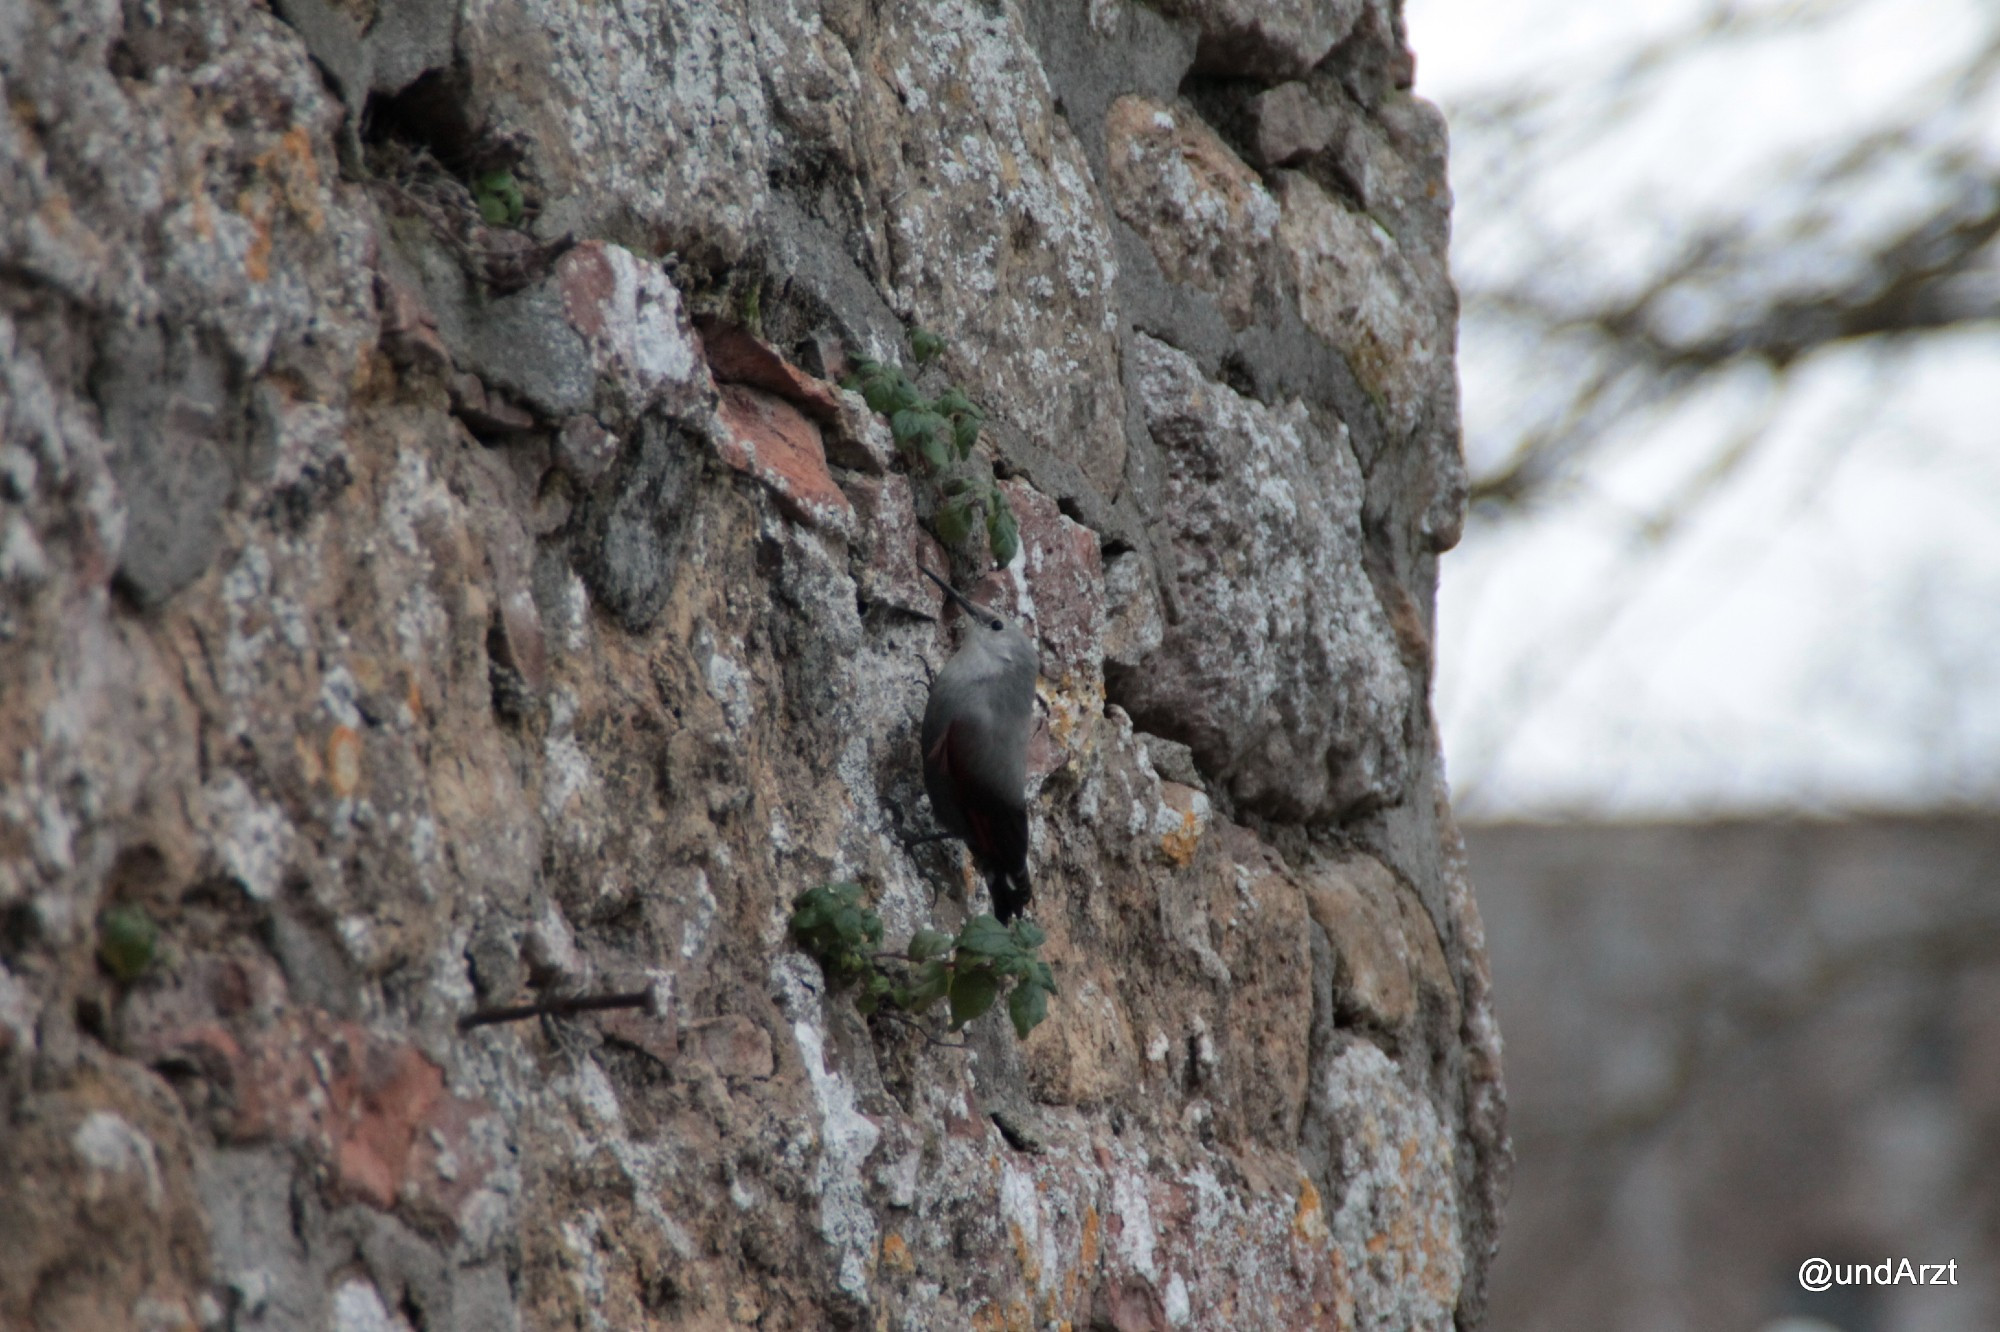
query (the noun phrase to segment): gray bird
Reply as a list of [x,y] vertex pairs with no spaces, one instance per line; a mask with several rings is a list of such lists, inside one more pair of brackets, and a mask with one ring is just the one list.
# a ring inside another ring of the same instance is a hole
[[1038,654],[1031,638],[1007,617],[971,601],[939,575],[919,566],[967,615],[961,646],[932,681],[921,731],[925,785],[934,814],[943,828],[966,844],[988,883],[995,916],[1005,924],[1026,909],[1032,893],[1027,863],[1028,827],[1025,791],[1028,744],[1032,727]]

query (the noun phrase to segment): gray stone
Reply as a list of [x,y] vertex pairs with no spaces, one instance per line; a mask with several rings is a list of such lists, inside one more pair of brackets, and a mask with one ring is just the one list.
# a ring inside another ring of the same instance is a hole
[[593,594],[632,632],[644,631],[658,612],[669,592],[684,522],[703,457],[701,447],[684,434],[648,420],[627,445],[627,454],[613,480],[590,497],[579,533],[575,559]]
[[1259,94],[1249,101],[1251,139],[1255,162],[1262,167],[1293,166],[1325,148],[1334,136],[1338,123],[1334,113],[1321,104],[1304,82],[1289,82]]
[[1191,749],[1185,744],[1158,736],[1138,732],[1135,738],[1142,743],[1155,770],[1163,779],[1179,783],[1197,789],[1202,789],[1204,785]]
[[1363,482],[1342,430],[1317,421],[1299,405],[1270,409],[1203,378],[1189,357],[1143,337],[1137,343],[1149,428],[1169,468],[1160,505],[1180,614],[1167,628],[1162,646],[1137,665],[1110,671],[1111,695],[1145,728],[1183,741],[1241,805],[1287,819],[1330,817],[1401,800],[1407,771],[1402,737],[1414,699],[1391,630],[1367,576],[1360,520]]
[[559,466],[579,483],[587,486],[597,481],[615,461],[620,449],[620,442],[592,416],[579,414],[565,420],[557,434],[555,456]]
[[184,339],[170,349],[159,327],[149,325],[115,334],[94,385],[112,450],[112,469],[124,501],[126,527],[117,573],[122,586],[143,606],[156,608],[205,573],[221,546],[221,517],[236,484],[223,444],[229,429],[223,365]]
[[881,39],[903,53],[888,78],[863,78],[856,126],[862,170],[895,205],[870,220],[893,267],[892,308],[947,339],[946,369],[978,399],[1015,402],[1014,424],[1075,464],[1101,492],[1116,496],[1125,446],[1108,219],[1081,144],[1055,107],[1014,9],[990,10],[972,0],[949,0],[886,14]]
[[514,294],[471,303],[452,327],[441,316],[440,327],[457,358],[489,385],[506,389],[544,416],[558,420],[590,410],[595,404],[596,376],[589,346],[566,319],[562,297],[550,282]]
[[1353,28],[1369,0],[1169,0],[1161,7],[1195,21],[1202,35],[1196,58],[1196,68],[1210,74],[1255,78],[1273,83],[1302,76],[1320,62]]
[[1126,551],[1105,561],[1106,626],[1104,648],[1104,661],[1113,665],[1134,666],[1145,660],[1164,641],[1165,621],[1159,594],[1154,582],[1154,564],[1135,551]]

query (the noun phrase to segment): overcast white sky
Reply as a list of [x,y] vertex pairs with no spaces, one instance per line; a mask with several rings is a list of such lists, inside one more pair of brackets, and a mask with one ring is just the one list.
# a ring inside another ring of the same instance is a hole
[[[1811,358],[1779,385],[1763,372],[1737,374],[1682,406],[1631,423],[1595,463],[1530,518],[1474,526],[1443,568],[1438,700],[1459,807],[1466,816],[1683,813],[1782,808],[1826,810],[2000,803],[2000,322],[1881,357],[1840,349]],[[1634,45],[1670,35],[1718,6],[1679,0],[1587,5],[1556,0],[1408,0],[1419,93],[1444,105],[1528,79],[1554,92],[1542,113],[1564,142],[1521,181],[1482,190],[1503,159],[1472,127],[1454,123],[1455,261],[1463,278],[1528,274],[1551,294],[1638,284],[1703,219],[1734,214],[1777,228],[1803,204],[1771,192],[1784,170],[1937,93],[1937,74],[1987,38],[1997,11],[1979,0],[1831,0],[1734,8],[1804,12],[1807,32],[1740,37],[1646,80],[1615,133],[1595,134],[1590,89]],[[1509,427],[1565,374],[1564,356],[1469,319],[1461,349],[1468,451],[1491,458],[1513,437]],[[1896,154],[1860,188],[1822,202],[1821,247],[1802,246],[1757,279],[1794,287],[1824,275],[1841,239],[1890,225],[1966,181],[1935,153]],[[1648,524],[1755,422],[1760,442],[1667,542],[1648,537]],[[1941,127],[1942,135],[2000,163],[2000,106],[1988,103]],[[1692,300],[1684,316],[1697,326],[1708,313]]]

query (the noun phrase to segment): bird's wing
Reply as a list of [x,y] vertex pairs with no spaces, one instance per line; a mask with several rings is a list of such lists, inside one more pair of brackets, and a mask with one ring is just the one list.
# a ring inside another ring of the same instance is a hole
[[962,719],[943,727],[926,756],[926,770],[935,771],[949,783],[965,828],[964,840],[979,860],[1000,870],[1025,872],[1028,843],[1028,827],[1024,788],[1019,781],[994,780],[994,767],[1005,770],[1009,765],[981,762],[978,729]]

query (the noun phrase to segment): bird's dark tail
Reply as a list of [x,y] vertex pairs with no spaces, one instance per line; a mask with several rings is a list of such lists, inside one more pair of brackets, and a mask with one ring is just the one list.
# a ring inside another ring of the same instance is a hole
[[995,871],[988,875],[988,885],[995,917],[1003,924],[1009,923],[1025,911],[1032,899],[1032,886],[1027,870],[1024,866],[1017,869]]

